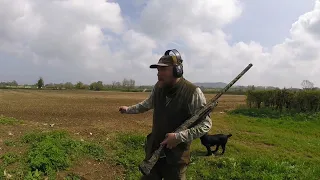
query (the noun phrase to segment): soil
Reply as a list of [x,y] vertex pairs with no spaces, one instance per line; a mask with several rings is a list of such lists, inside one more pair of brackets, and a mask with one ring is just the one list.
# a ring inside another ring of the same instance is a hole
[[[111,141],[116,134],[120,132],[138,132],[146,134],[151,131],[152,123],[152,110],[142,114],[121,114],[118,110],[119,106],[129,106],[138,103],[148,97],[149,93],[143,92],[139,93],[133,92],[100,92],[80,90],[0,90],[0,114],[9,117],[13,117],[24,122],[18,125],[0,125],[0,156],[5,153],[10,151],[10,146],[9,148],[4,145],[4,141],[17,139],[27,132],[36,130],[47,131],[61,129],[66,130],[72,134],[75,138],[80,139],[96,141]],[[84,160],[72,167],[71,171],[79,173],[86,179],[115,179],[123,176],[123,168],[121,167],[112,165],[108,162],[98,163],[91,160]],[[220,101],[214,112],[220,112],[234,108],[240,104],[244,104],[245,96],[237,95],[223,95],[220,99]],[[213,94],[206,94],[207,101],[215,95]],[[64,175],[68,172],[61,172],[60,175]]]

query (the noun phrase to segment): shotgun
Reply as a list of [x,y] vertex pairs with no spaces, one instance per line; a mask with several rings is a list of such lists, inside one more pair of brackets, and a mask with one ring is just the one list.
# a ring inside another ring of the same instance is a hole
[[[253,65],[250,63],[247,67],[217,94],[202,108],[195,113],[192,117],[188,119],[174,131],[174,133],[179,132],[186,129],[199,120],[201,120],[211,113],[212,110],[216,107],[218,103],[218,99],[236,82],[250,69]],[[148,175],[153,167],[155,165],[159,158],[160,154],[163,149],[165,145],[161,145],[158,149],[154,151],[150,159],[146,160],[145,160],[139,165],[139,169],[143,175]]]

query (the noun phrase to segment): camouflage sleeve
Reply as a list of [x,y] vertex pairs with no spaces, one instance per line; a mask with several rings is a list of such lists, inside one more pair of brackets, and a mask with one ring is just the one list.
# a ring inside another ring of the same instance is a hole
[[[200,137],[210,130],[212,126],[212,121],[210,117],[208,115],[207,117],[193,127],[180,132],[175,134],[176,138],[182,142],[190,142],[195,139]],[[206,99],[203,93],[200,88],[197,88],[195,94],[194,94],[192,102],[189,106],[190,110],[190,112],[195,113],[197,110],[206,105]]]
[[154,90],[152,88],[152,90],[148,98],[147,98],[141,102],[137,104],[130,106],[128,108],[126,112],[126,114],[136,114],[145,112],[151,109],[153,109],[153,94]]

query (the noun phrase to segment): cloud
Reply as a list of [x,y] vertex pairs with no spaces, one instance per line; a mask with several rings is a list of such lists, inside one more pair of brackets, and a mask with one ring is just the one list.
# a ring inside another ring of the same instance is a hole
[[19,1],[2,1],[1,6],[1,14],[5,15],[1,21],[4,22],[0,28],[0,34],[1,50],[16,55],[24,59],[32,59],[36,64],[40,61],[45,61],[48,63],[64,63],[68,61],[75,63],[81,63],[89,67],[95,67],[95,61],[99,62],[103,58],[110,56],[110,50],[102,30],[106,29],[116,34],[121,33],[125,28],[123,20],[120,13],[120,7],[114,3],[108,3],[103,0],[87,1],[37,1],[21,0]]
[[[275,85],[280,87],[287,86],[299,87],[303,79],[308,79],[317,85],[317,78],[320,74],[318,70],[320,65],[319,61],[320,15],[320,1],[317,0],[313,10],[300,16],[289,31],[290,36],[268,50],[257,42],[252,41],[247,43],[239,42],[232,44],[228,43],[231,35],[224,33],[223,28],[239,19],[243,11],[243,5],[240,0],[228,0],[220,1],[204,0],[200,1],[192,0],[188,1],[178,0],[173,1],[161,0],[136,1],[135,5],[142,9],[139,19],[129,22],[117,1],[93,0],[89,1],[79,0],[54,0],[50,1],[30,0],[22,0],[8,1],[0,1],[0,19],[2,23],[0,27],[0,54],[6,55],[6,61],[2,60],[0,77],[7,71],[13,71],[5,67],[12,67],[12,63],[17,65],[16,69],[21,73],[30,74],[22,81],[36,81],[30,78],[42,76],[49,81],[70,81],[75,82],[83,79],[88,83],[94,81],[101,80],[107,83],[125,78],[134,78],[138,84],[153,84],[156,79],[156,70],[149,69],[149,65],[156,62],[164,51],[169,48],[177,48],[181,53],[185,63],[185,76],[193,82],[214,81],[220,81],[229,82],[245,67],[250,63],[254,65],[249,71],[237,84]],[[18,64],[28,64],[28,71],[23,66]],[[22,78],[17,73],[17,77]]]
[[213,29],[219,29],[239,17],[241,13],[241,8],[238,0],[233,0],[218,1],[204,0],[200,1],[194,0],[187,1],[181,0],[172,1],[168,0],[149,0],[141,13],[141,17],[140,21],[141,25],[141,31],[151,36],[159,41],[163,40],[168,41],[181,37],[187,36],[190,34],[184,34],[191,30],[199,32],[204,31],[210,31]]
[[[320,74],[319,70],[320,62],[320,51],[318,50],[320,47],[319,37],[320,35],[320,31],[313,30],[320,26],[320,1],[316,0],[315,5],[313,10],[304,14],[300,16],[296,22],[292,24],[292,28],[290,30],[290,38],[285,39],[283,43],[274,46],[271,53],[272,59],[273,62],[268,64],[270,69],[265,71],[266,76],[275,77],[275,73],[280,74],[280,78],[277,78],[277,83],[280,87],[282,82],[288,86],[291,85],[299,86],[303,79],[308,79],[316,83],[314,84],[318,86],[320,82],[317,80]],[[265,78],[271,83],[272,78]]]
[[[223,81],[228,82],[234,77],[249,63],[253,63],[253,67],[239,82],[239,84],[273,85],[281,87],[288,86],[300,87],[300,82],[304,79],[309,79],[316,82],[316,75],[320,75],[320,73],[315,69],[319,67],[319,41],[317,38],[320,34],[316,29],[320,27],[319,16],[319,1],[316,1],[315,6],[313,10],[299,17],[290,30],[290,37],[284,40],[283,43],[276,45],[269,50],[263,47],[257,42],[250,42],[248,43],[240,42],[233,44],[228,44],[229,35],[222,31],[223,27],[235,21],[241,14],[243,10],[239,1],[193,1],[189,2],[181,1],[176,1],[175,5],[169,6],[169,1],[163,1],[151,0],[142,13],[141,23],[145,33],[164,42],[176,40],[184,42],[186,48],[184,49],[186,60],[187,77],[194,81]],[[157,21],[151,19],[158,16]]]

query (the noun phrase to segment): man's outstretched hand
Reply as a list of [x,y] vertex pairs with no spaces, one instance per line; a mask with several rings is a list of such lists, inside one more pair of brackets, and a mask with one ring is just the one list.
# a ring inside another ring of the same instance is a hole
[[121,106],[120,108],[119,106],[119,111],[122,113],[126,113],[126,112],[128,108],[127,106]]
[[171,149],[177,146],[180,142],[177,138],[176,140],[175,133],[168,133],[167,135],[166,133],[166,137],[165,140],[160,143],[162,145],[166,145],[167,148]]

